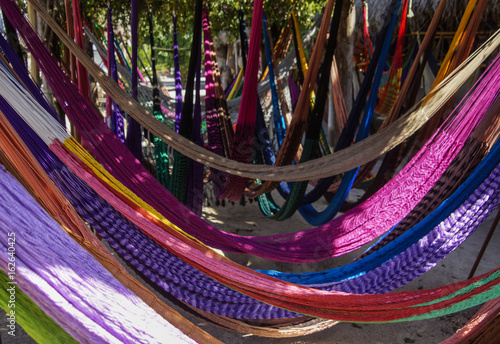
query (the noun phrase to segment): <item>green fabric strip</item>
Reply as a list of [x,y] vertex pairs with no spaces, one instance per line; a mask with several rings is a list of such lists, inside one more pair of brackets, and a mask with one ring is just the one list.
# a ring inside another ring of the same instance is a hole
[[[7,333],[11,332],[16,335],[18,325],[22,327],[28,335],[32,337],[37,343],[44,344],[55,344],[59,343],[63,344],[74,343],[78,343],[51,318],[40,309],[27,295],[23,293],[17,285],[13,284],[8,284],[10,281],[6,273],[0,270],[0,283],[2,286],[0,289],[0,307],[6,311],[7,315]],[[11,298],[11,291],[7,290],[13,286],[15,288]],[[12,325],[10,323],[13,316]]]

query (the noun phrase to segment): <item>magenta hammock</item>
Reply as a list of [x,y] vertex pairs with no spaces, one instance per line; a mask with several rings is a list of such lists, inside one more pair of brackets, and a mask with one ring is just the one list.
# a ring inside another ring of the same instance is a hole
[[[65,111],[87,142],[90,150],[102,165],[121,182],[156,209],[177,226],[196,237],[208,245],[228,252],[249,253],[269,259],[298,263],[317,261],[345,254],[358,248],[386,231],[405,217],[414,206],[419,202],[445,170],[461,148],[470,132],[482,118],[494,95],[494,87],[488,87],[475,99],[468,99],[460,108],[452,114],[453,118],[438,131],[415,157],[397,176],[377,193],[359,206],[322,226],[297,233],[257,237],[245,237],[224,232],[208,224],[179,203],[134,157],[130,152],[102,122],[100,116],[62,72],[53,58],[25,20],[15,3],[10,0],[0,0],[2,8],[19,31],[43,72],[61,104],[65,104]],[[498,71],[494,71],[487,77],[494,78]]]

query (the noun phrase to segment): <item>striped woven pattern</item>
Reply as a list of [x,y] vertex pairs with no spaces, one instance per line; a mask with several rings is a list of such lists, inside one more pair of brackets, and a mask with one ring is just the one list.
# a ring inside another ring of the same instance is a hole
[[[152,312],[150,308],[122,285],[73,240],[51,219],[13,178],[2,167],[0,171],[1,205],[1,230],[4,237],[13,229],[16,237],[16,279],[20,288],[79,343],[94,343],[98,342],[121,343],[163,343],[170,340],[193,342]],[[8,259],[6,242],[2,242],[3,252],[0,256],[1,269],[6,271]]]
[[[305,244],[301,249],[296,240],[292,237],[288,240],[291,247],[299,248],[305,252],[299,255],[299,250],[296,250],[295,257],[286,257],[281,253],[281,249],[272,248],[268,245],[265,246],[266,256],[275,258],[276,259],[292,259],[295,261],[306,261],[313,257],[318,260],[320,252],[317,251],[319,236],[315,234],[316,229],[308,232],[307,234],[303,233],[300,234],[300,240]],[[179,207],[174,209],[171,203],[168,208],[165,213],[173,213],[171,219],[174,223],[179,224],[187,218],[191,224],[190,228],[194,230],[204,228],[204,229],[200,235],[207,237],[206,242],[208,242],[215,247],[221,247],[221,243],[216,241],[212,232],[209,236],[206,230],[207,226],[206,224],[195,216],[191,215],[184,216],[184,219],[179,219],[179,215],[186,212]],[[145,199],[151,199],[151,197],[160,197],[161,201],[153,202],[158,209],[162,209],[166,208],[162,204],[172,196],[164,195],[160,195],[160,189],[156,186],[151,186],[151,188],[145,184],[143,185],[148,188],[158,190],[158,192],[153,195],[149,193],[141,192],[135,187],[136,183],[131,183],[131,181],[141,177],[141,173],[134,173],[131,175],[123,175],[120,179],[128,184]],[[242,237],[226,234],[219,234],[219,236],[223,236],[225,241],[232,237],[231,241],[237,240],[236,244],[231,244],[233,248],[226,246],[228,250],[234,250],[235,245],[239,250],[242,249],[249,250],[253,253],[258,253],[258,248],[254,243],[258,241],[263,242],[264,240],[271,241],[275,239],[274,236],[266,238],[258,238],[254,239],[250,238],[240,238]],[[357,235],[350,236],[349,240],[346,232],[339,231],[336,225],[335,221],[341,222],[340,218],[327,225],[324,229],[331,228],[331,230],[335,229],[336,234],[332,236],[332,239],[336,237],[340,240],[336,242],[332,240],[332,244],[336,245],[342,242],[349,243],[348,247],[343,243],[342,249],[335,252],[332,254],[341,254],[362,243],[356,240],[350,240]],[[380,231],[371,232],[367,227],[368,237],[364,236],[359,238],[368,240],[368,238],[372,238],[383,231],[387,230],[387,225],[380,222],[375,216],[372,220],[377,224]],[[378,200],[373,202],[374,208],[378,210],[381,203]],[[344,222],[348,227],[350,232],[351,231],[358,226],[355,225],[349,225],[348,222]],[[113,155],[128,156],[125,151],[120,152],[116,151]],[[415,196],[414,189],[411,185],[408,190]],[[329,250],[325,249],[324,251],[328,256],[333,253]],[[110,143],[111,144],[102,145],[102,148],[110,147],[114,145]],[[395,196],[400,197],[403,195],[399,192],[395,191]],[[400,198],[394,200],[396,204],[400,205]],[[244,244],[245,241],[252,243],[251,247]],[[116,172],[125,173],[126,171],[117,169]],[[96,127],[94,125],[91,131],[95,133]],[[101,140],[107,136],[99,136],[99,140]],[[366,215],[360,208],[357,211]],[[438,158],[434,161],[440,161],[442,164],[442,159]],[[284,240],[279,243],[283,247]],[[145,180],[141,180],[140,183],[144,183]],[[188,228],[182,225],[180,226],[187,229]],[[431,153],[426,151],[426,155]],[[435,174],[431,174],[434,179]],[[276,253],[271,254],[272,250]],[[101,161],[106,161],[106,159],[102,159]],[[320,244],[325,243],[322,240]],[[317,252],[318,256],[314,256]],[[321,226],[320,228],[316,230],[321,230]],[[95,152],[99,155],[99,152]],[[402,198],[406,201],[406,198]],[[350,215],[354,215],[352,212]],[[312,254],[306,252],[312,252]],[[447,140],[442,141],[446,142]]]

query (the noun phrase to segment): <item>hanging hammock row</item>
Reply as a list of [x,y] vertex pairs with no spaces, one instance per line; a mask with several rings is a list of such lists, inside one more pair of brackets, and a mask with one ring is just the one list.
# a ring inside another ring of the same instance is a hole
[[[196,0],[188,72],[181,78],[177,17],[172,13],[175,98],[159,92],[152,3],[147,1],[150,53],[148,70],[139,56],[139,1],[131,0],[131,54],[121,34],[114,31],[112,2],[108,3],[106,32],[92,23],[83,23],[79,0],[64,3],[74,25],[70,37],[36,0],[28,1],[69,50],[64,70],[33,30],[14,0],[0,0],[8,39],[0,37],[1,58],[0,73],[0,217],[5,239],[12,235],[30,239],[15,242],[19,301],[29,312],[18,312],[19,322],[38,342],[210,342],[220,342],[158,299],[163,296],[181,310],[223,328],[265,337],[294,337],[324,330],[340,321],[370,323],[410,321],[435,318],[486,303],[472,332],[460,331],[446,342],[480,339],[479,332],[497,337],[495,312],[500,291],[500,269],[431,290],[393,291],[426,273],[472,235],[500,203],[500,119],[500,55],[494,56],[500,44],[499,30],[473,52],[473,44],[485,7],[485,0],[471,0],[429,92],[422,96],[419,86],[431,56],[432,42],[447,0],[441,0],[422,42],[406,38],[406,26],[413,16],[410,0],[392,0],[376,42],[372,42],[368,24],[367,4],[363,1],[362,81],[351,110],[342,95],[335,57],[343,0],[327,0],[319,22],[304,36],[293,7],[274,44],[263,0],[255,0],[248,39],[243,11],[239,11],[242,68],[237,70],[231,84],[221,76],[210,19],[210,4]],[[285,221],[297,212],[314,227],[294,233],[245,236],[218,229],[201,218],[206,197],[234,203],[256,198],[264,216]],[[218,252],[244,253],[271,260],[293,263],[316,262],[350,253],[376,238],[380,239],[350,264],[322,271],[298,273],[251,269],[228,259]],[[26,69],[17,34],[78,135],[73,139]],[[107,94],[103,113],[91,103],[89,74]],[[84,31],[102,59],[106,73],[84,53]],[[9,240],[3,240],[0,279],[9,283]],[[102,239],[154,292],[130,275],[102,243]],[[352,188],[367,188],[359,202],[345,202]],[[323,211],[317,211],[314,203],[324,196],[330,201]],[[459,97],[456,92],[476,73],[467,93]],[[9,294],[2,292],[0,306],[9,311]]]

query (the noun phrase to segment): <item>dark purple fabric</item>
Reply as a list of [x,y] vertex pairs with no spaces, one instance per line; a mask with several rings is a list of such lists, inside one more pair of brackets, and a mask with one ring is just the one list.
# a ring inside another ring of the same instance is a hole
[[[132,48],[132,80],[131,85],[132,93],[132,97],[137,100],[138,78],[138,66],[137,62],[138,58],[138,15],[139,5],[138,0],[131,0],[131,26]],[[142,132],[140,124],[129,115],[128,122],[128,127],[126,141],[129,149],[140,162],[142,159]]]
[[[201,216],[203,203],[204,191],[203,177],[204,169],[204,165],[192,160],[191,159],[190,168],[190,177],[188,181],[188,189],[186,201],[187,207],[194,213],[199,216]],[[204,143],[201,133],[201,126],[202,122],[201,117],[201,97],[200,93],[201,83],[201,45],[199,45],[198,54],[198,60],[196,70],[196,93],[192,125],[192,141],[202,147]]]
[[[317,260],[323,257],[346,253],[387,230],[394,225],[393,221],[407,212],[409,205],[405,203],[403,209],[399,197],[403,197],[400,188],[391,202],[381,203],[384,194],[372,198],[364,204],[333,220],[329,224],[291,235],[276,235],[264,237],[246,237],[221,231],[208,224],[180,204],[142,167],[138,161],[134,161],[129,152],[100,121],[100,116],[67,79],[23,17],[13,2],[9,0],[0,0],[13,25],[18,28],[31,52],[36,58],[61,104],[64,104],[66,112],[88,142],[90,150],[104,167],[139,196],[167,217],[174,224],[199,238],[210,246],[234,252],[243,252],[255,254],[278,260],[301,262]],[[432,161],[442,161],[444,155],[449,156],[453,154],[442,151],[444,146],[453,143],[455,133],[441,133],[441,141],[425,149],[426,155],[422,157],[422,163]],[[427,191],[414,188],[418,182],[418,188],[425,189],[430,182],[422,178],[418,180],[413,180],[412,193]],[[467,126],[477,114],[473,111],[466,111],[467,117],[458,116]],[[380,215],[381,204],[390,211],[390,219],[382,219]],[[437,178],[439,170],[424,174],[425,178]],[[477,103],[486,106],[486,102],[481,101]],[[384,192],[390,191],[391,185]],[[405,181],[412,182],[408,177]],[[445,166],[439,166],[443,171]]]
[[[111,7],[108,7],[107,15],[108,23],[108,31],[107,29],[108,37],[108,67],[111,77],[114,81],[118,81],[118,76],[116,62],[115,58],[114,41],[115,41],[114,34],[112,18],[112,12]],[[124,119],[119,107],[113,99],[107,95],[107,107],[109,101],[110,110],[111,114],[111,123],[112,129],[115,134],[122,143],[125,142]]]
[[175,91],[176,95],[175,97],[176,101],[175,106],[175,129],[177,133],[179,129],[180,120],[182,112],[183,103],[182,90],[182,84],[180,68],[179,56],[177,38],[177,18],[174,13],[173,20],[173,48],[174,56],[173,54],[174,61],[175,83]]

